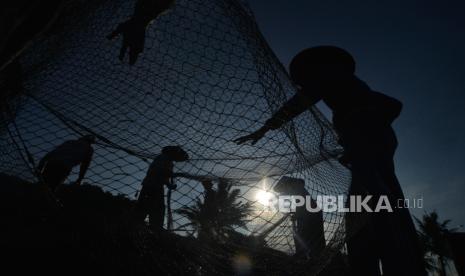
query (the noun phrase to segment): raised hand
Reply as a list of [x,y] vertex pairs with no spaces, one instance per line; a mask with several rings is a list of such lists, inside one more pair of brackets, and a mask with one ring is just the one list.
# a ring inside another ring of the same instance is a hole
[[131,65],[135,64],[140,53],[143,52],[145,41],[146,24],[134,19],[130,19],[118,25],[114,31],[107,36],[108,40],[112,40],[122,34],[122,45],[120,51],[119,58],[122,62],[129,48],[129,64]]
[[266,134],[267,130],[263,128],[260,129],[256,131],[251,134],[244,136],[234,140],[234,142],[240,145],[245,143],[249,141],[251,141],[252,146],[253,145],[255,144]]

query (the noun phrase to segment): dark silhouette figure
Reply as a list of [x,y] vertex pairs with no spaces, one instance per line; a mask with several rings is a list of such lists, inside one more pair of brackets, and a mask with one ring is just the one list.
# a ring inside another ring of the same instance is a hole
[[84,178],[93,156],[94,151],[92,145],[95,141],[95,137],[92,135],[86,135],[76,140],[66,141],[55,149],[44,156],[41,160],[38,166],[38,170],[44,182],[53,193],[59,185],[63,184],[75,166],[80,165],[80,170],[78,178],[74,184],[79,186]]
[[204,199],[197,198],[193,204],[189,206],[185,206],[176,211],[176,212],[189,220],[186,226],[190,226],[197,235],[198,239],[207,242],[216,242],[223,243],[228,242],[235,243],[236,241],[240,243],[241,238],[244,235],[236,233],[236,228],[240,228],[247,229],[248,218],[252,210],[252,203],[241,201],[240,189],[234,189],[235,181],[219,177],[216,181],[216,189],[213,189],[213,182],[205,177],[189,176],[184,174],[184,177],[194,180],[200,180],[204,188]]
[[447,237],[449,246],[450,246],[451,251],[455,266],[459,276],[465,276],[465,233],[461,232],[454,232],[452,233],[448,233]]
[[[298,93],[285,103],[260,129],[249,135],[236,139],[237,144],[250,141],[254,144],[269,131],[277,129],[297,116],[321,100],[333,111],[333,123],[345,152],[342,160],[352,170],[352,183],[349,193],[353,195],[387,195],[394,207],[404,196],[395,174],[393,158],[397,145],[396,137],[391,125],[401,112],[402,104],[398,100],[372,90],[362,81],[355,76],[355,62],[352,56],[344,50],[331,46],[321,46],[304,50],[295,57],[290,66],[290,73],[293,80],[299,88]],[[347,219],[348,246],[349,260],[353,275],[362,275],[373,276],[380,275],[379,259],[382,263],[383,275],[426,275],[414,225],[408,209],[395,209],[393,213],[357,214],[348,214]],[[362,228],[358,222],[363,216],[368,220]]]
[[136,207],[136,219],[139,221],[144,221],[148,214],[150,228],[154,231],[159,231],[163,229],[165,211],[164,188],[165,184],[170,189],[174,190],[178,187],[172,183],[172,179],[176,176],[173,171],[174,162],[183,162],[189,159],[188,153],[178,146],[167,146],[162,149],[162,153],[155,158],[149,168],[147,174],[142,183],[142,189],[139,195]]
[[[295,213],[292,213],[293,226],[294,230],[294,240],[297,256],[314,257],[320,256],[320,255],[325,247],[325,242],[323,218],[322,212],[310,212],[306,210],[306,205],[302,206],[296,207]],[[273,189],[278,193],[282,195],[297,196],[306,197],[310,195],[305,188],[305,180],[283,176]],[[311,203],[312,208],[316,209],[316,202],[311,198]]]
[[205,209],[210,210],[216,205],[216,193],[214,189],[213,190],[213,185],[212,180],[208,179],[204,180],[201,183],[204,189],[204,203]]
[[118,25],[113,32],[106,37],[109,39],[113,39],[122,34],[122,45],[120,51],[119,59],[123,61],[125,54],[129,48],[129,64],[133,65],[137,60],[139,54],[143,52],[145,43],[145,32],[148,25],[160,15],[171,8],[175,4],[175,0],[138,0],[135,6],[133,16],[128,20]]

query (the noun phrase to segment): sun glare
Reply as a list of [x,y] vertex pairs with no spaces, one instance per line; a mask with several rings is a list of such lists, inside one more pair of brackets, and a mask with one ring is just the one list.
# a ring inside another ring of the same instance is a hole
[[261,204],[265,206],[269,206],[271,201],[273,197],[273,194],[264,190],[259,190],[256,194],[256,200]]

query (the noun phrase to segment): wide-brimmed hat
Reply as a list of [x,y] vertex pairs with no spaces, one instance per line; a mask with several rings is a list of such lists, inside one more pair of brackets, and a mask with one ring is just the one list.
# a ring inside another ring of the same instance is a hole
[[341,48],[333,46],[318,46],[303,50],[293,58],[290,64],[289,69],[291,77],[296,84],[303,85],[307,79],[313,75],[321,77],[327,76],[346,75],[352,75],[355,73],[356,63],[351,54],[345,50]]
[[162,149],[162,153],[168,155],[174,159],[174,161],[180,162],[187,161],[189,158],[189,154],[179,146],[167,146]]

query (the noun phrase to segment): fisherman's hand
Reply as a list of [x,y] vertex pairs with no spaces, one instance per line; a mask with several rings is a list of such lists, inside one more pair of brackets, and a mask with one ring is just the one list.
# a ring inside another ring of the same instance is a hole
[[129,64],[132,65],[136,62],[139,55],[143,51],[145,43],[145,35],[147,24],[146,24],[140,20],[137,20],[132,18],[120,24],[119,24],[113,32],[106,37],[110,40],[122,35],[122,45],[120,51],[119,58],[122,62],[129,48]]
[[266,128],[262,128],[252,133],[252,134],[241,137],[233,141],[236,143],[240,145],[245,143],[249,141],[251,141],[252,146],[253,145],[257,143],[266,133],[269,130]]

